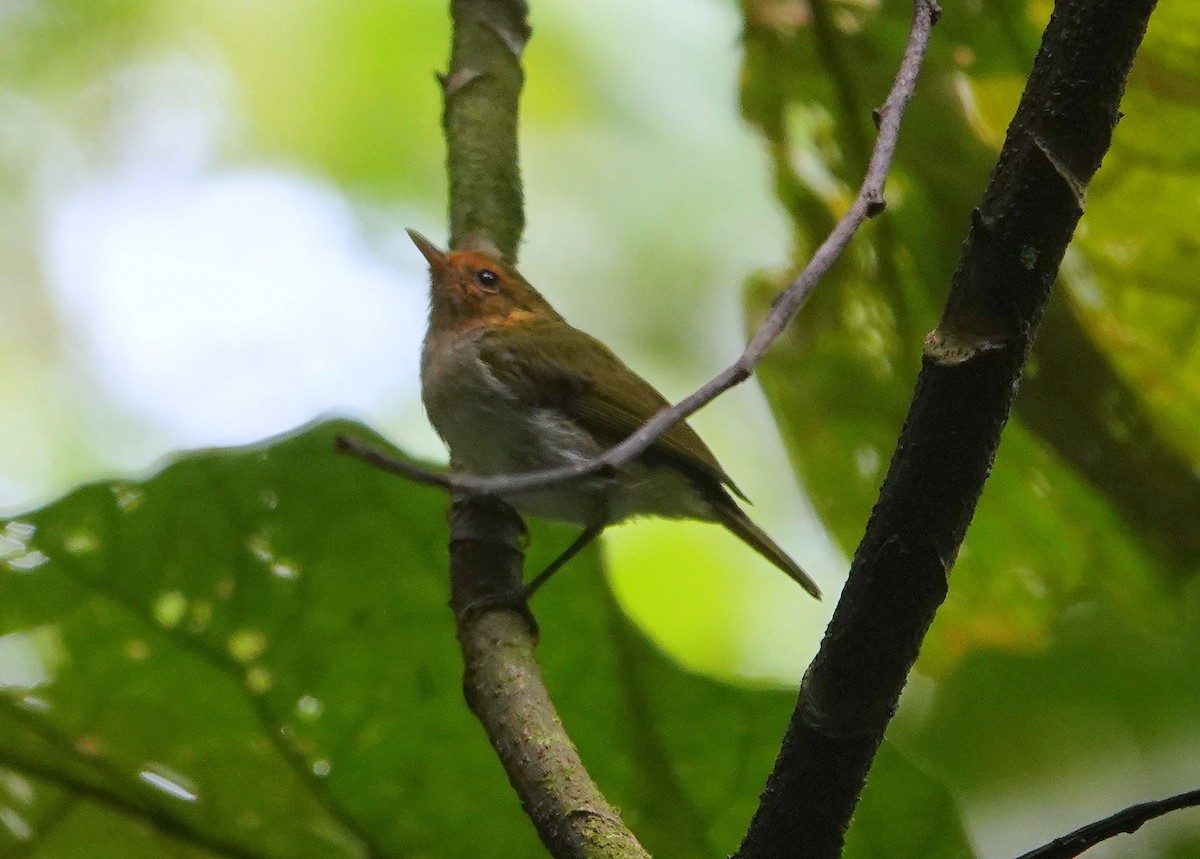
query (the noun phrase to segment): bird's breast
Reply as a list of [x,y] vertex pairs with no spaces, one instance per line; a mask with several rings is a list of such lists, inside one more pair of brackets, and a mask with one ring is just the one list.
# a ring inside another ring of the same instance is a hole
[[[422,398],[431,422],[449,449],[452,467],[476,475],[518,474],[580,463],[604,452],[597,440],[566,413],[552,408],[531,407],[500,381],[480,355],[476,331],[436,340],[427,337],[422,363]],[[601,521],[615,522],[638,514],[711,519],[710,508],[681,473],[669,468],[651,467],[635,461],[611,479],[584,478],[513,496],[507,499],[523,513],[585,525]]]
[[422,396],[430,420],[449,448],[454,466],[479,474],[496,474],[550,468],[593,456],[599,451],[595,440],[564,413],[555,409],[531,407],[500,381],[480,355],[477,343],[478,333],[468,332],[432,345],[427,341],[422,367]]

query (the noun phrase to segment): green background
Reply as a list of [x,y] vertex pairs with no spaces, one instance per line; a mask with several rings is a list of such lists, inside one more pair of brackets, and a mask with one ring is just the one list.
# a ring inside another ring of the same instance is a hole
[[[322,423],[254,448],[184,454],[149,476],[137,475],[172,438],[90,375],[86,349],[44,284],[44,170],[63,134],[85,153],[84,173],[110,170],[108,112],[121,106],[120,70],[179,54],[219,69],[231,92],[230,127],[205,170],[274,166],[331,183],[370,240],[391,223],[439,224],[445,194],[434,70],[444,65],[448,24],[441,3],[56,2],[10,11],[0,39],[0,270],[7,285],[0,298],[0,476],[23,487],[35,512],[12,511],[0,549],[0,856],[506,856],[536,853],[534,836],[462,697],[445,582],[444,499],[332,454],[332,432],[359,425]],[[1200,10],[1178,2],[1158,9],[1131,78],[1115,143],[1093,185],[1028,377],[940,612],[849,837],[857,856],[1011,856],[1130,803],[1196,787],[1199,653],[1196,532],[1189,505],[1200,504],[1196,256]],[[783,446],[753,391],[739,391],[700,414],[696,423],[757,504],[753,512],[832,592],[816,605],[713,528],[652,522],[619,529],[603,549],[574,564],[536,599],[548,684],[590,769],[655,856],[718,856],[735,849],[790,713],[793,683],[811,656],[882,476],[962,239],[1028,70],[1049,4],[948,2],[902,136],[885,215],[865,230],[763,365],[760,379]],[[740,7],[680,0],[649,13],[634,4],[534,6],[523,144],[529,207],[523,270],[569,317],[608,341],[671,396],[683,394],[736,354],[742,330],[850,202],[872,138],[869,111],[883,98],[908,25],[906,4],[744,2]],[[1108,856],[1200,857],[1200,821],[1184,811],[1103,848]],[[438,453],[409,392],[363,420],[419,455]],[[572,532],[534,524],[530,566],[541,564]]]

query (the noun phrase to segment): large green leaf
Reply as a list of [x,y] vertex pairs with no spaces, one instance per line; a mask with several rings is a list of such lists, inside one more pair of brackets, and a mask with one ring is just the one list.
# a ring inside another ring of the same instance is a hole
[[[1035,654],[980,650],[969,655],[938,683],[931,700],[901,713],[890,734],[898,745],[950,785],[968,813],[981,855],[1017,855],[1126,806],[1196,788],[1197,764],[1195,728],[1200,699],[1200,639],[1193,635],[1162,635],[1100,603],[1077,605],[1052,625],[1047,646]],[[1108,855],[1136,857],[1165,856],[1194,859],[1200,855],[1200,815],[1193,809],[1175,813],[1111,844]],[[1191,630],[1200,622],[1200,590],[1191,586],[1181,609]]]
[[844,855],[845,859],[877,859],[885,857],[938,857],[942,859],[969,859],[974,855],[970,849],[958,806],[939,780],[907,758],[893,746],[885,744],[880,750],[874,763],[864,796],[848,832]]
[[[1016,409],[954,575],[953,586],[921,657],[926,670],[942,670],[980,644],[1025,649],[1044,643],[1050,623],[1065,606],[1095,597],[1145,622],[1161,622],[1175,584],[1200,569],[1200,370],[1194,319],[1200,312],[1200,290],[1191,276],[1200,210],[1195,163],[1176,142],[1200,132],[1195,63],[1181,46],[1200,38],[1200,23],[1191,4],[1167,4],[1157,14],[1130,83],[1115,144],[1089,194],[1088,209],[1042,329]],[[761,368],[761,377],[799,472],[823,520],[848,553],[856,546],[894,445],[920,359],[922,338],[936,323],[963,238],[1034,55],[1048,5],[1007,0],[984,4],[947,3],[905,123],[883,217],[868,225]],[[775,159],[778,192],[793,222],[800,257],[819,240],[846,205],[863,172],[872,135],[869,112],[886,94],[901,53],[910,11],[908,4],[777,3],[748,0],[743,110],[766,138]],[[759,318],[783,277],[762,276],[748,290],[752,319]]]
[[[446,598],[444,498],[333,453],[332,440],[338,431],[371,437],[361,426],[335,421],[257,448],[189,454],[147,480],[86,486],[49,507],[3,524],[0,551],[0,826],[0,855],[52,857],[205,857],[510,856],[537,854],[536,839],[480,729],[462,702],[459,657]],[[713,857],[732,850],[748,822],[793,704],[792,692],[740,689],[686,673],[658,653],[614,608],[593,551],[558,576],[537,598],[545,674],[569,730],[597,779],[657,857]],[[954,847],[914,856],[964,856],[953,806],[937,785],[896,755],[884,761],[864,809],[860,840],[873,844],[915,813],[936,822],[936,843]],[[537,528],[529,565],[543,564],[570,540],[570,528]],[[895,783],[924,785],[898,804]]]

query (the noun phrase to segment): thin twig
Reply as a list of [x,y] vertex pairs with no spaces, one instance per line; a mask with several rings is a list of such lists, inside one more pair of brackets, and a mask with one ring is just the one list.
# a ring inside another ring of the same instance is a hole
[[1018,859],[1071,859],[1103,841],[1121,834],[1133,833],[1146,823],[1170,812],[1186,808],[1200,806],[1200,790],[1193,790],[1159,800],[1140,803],[1126,808],[1108,817],[1080,828],[1045,845],[1021,855]]
[[352,436],[338,434],[334,441],[334,448],[380,469],[406,478],[416,483],[438,487],[450,492],[472,491],[461,486],[459,481],[471,479],[469,475],[454,475],[431,471],[393,456],[377,447]]
[[875,116],[879,131],[864,179],[852,204],[808,262],[775,299],[773,307],[737,360],[677,404],[664,408],[623,441],[596,458],[572,465],[526,473],[484,477],[455,473],[437,473],[403,461],[358,440],[342,437],[337,440],[338,448],[384,470],[399,474],[413,481],[464,494],[503,496],[578,478],[629,463],[646,451],[667,431],[728,390],[749,379],[774,341],[782,334],[825,273],[830,269],[863,223],[883,211],[885,204],[883,190],[893,157],[903,114],[913,93],[933,26],[941,13],[934,0],[915,0],[912,25],[905,53],[890,92]]

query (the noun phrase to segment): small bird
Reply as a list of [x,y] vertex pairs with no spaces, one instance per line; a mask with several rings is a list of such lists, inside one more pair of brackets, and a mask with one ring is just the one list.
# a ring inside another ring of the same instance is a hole
[[[571,326],[515,269],[484,250],[442,251],[419,233],[407,231],[430,266],[431,306],[421,365],[422,397],[430,421],[448,447],[452,469],[479,476],[525,473],[574,464],[594,458],[626,438],[669,402],[595,338]],[[648,515],[719,522],[818,599],[821,591],[803,569],[748,517],[731,495],[746,499],[699,436],[682,421],[666,432],[645,453],[612,474],[591,476],[513,494],[505,499],[521,513],[573,523],[585,529],[574,543],[526,587],[526,597],[607,526],[633,516]]]

